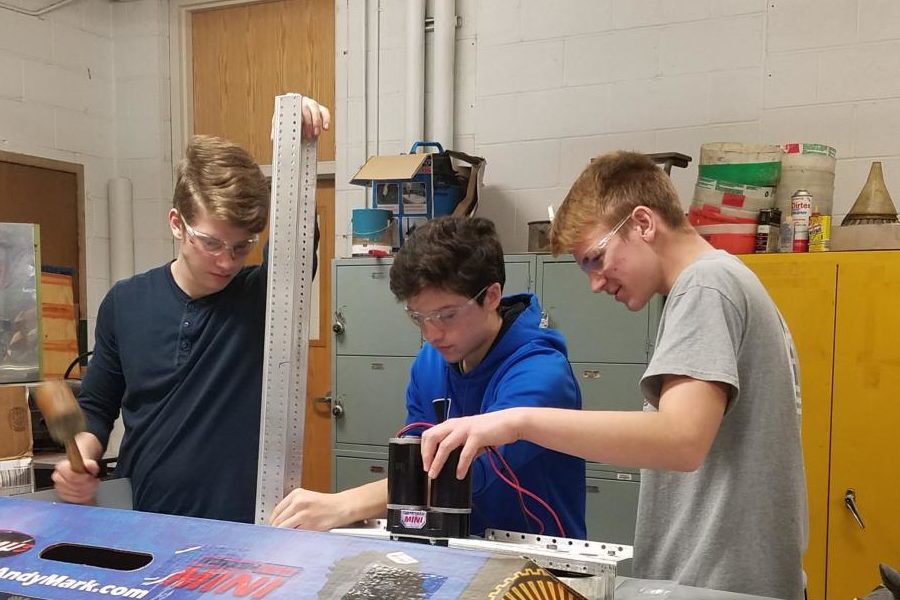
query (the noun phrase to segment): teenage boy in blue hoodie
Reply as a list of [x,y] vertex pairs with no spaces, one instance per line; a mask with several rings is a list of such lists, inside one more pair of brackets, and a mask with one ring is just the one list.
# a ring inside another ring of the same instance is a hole
[[[407,390],[407,423],[436,421],[435,400],[450,400],[440,403],[443,418],[475,415],[516,407],[581,408],[581,395],[568,361],[564,337],[557,331],[540,327],[541,307],[531,293],[502,298],[505,279],[504,254],[492,222],[483,218],[444,217],[419,226],[396,256],[390,272],[390,288],[427,340],[415,360]],[[543,499],[556,512],[568,537],[585,538],[585,476],[583,460],[526,442],[518,442],[498,448],[523,487]],[[384,515],[387,502],[386,479],[334,494],[323,494],[301,489],[295,490],[276,507],[271,522],[277,526],[325,530]],[[488,528],[534,533],[540,528],[524,514],[518,494],[495,474],[486,456],[479,457],[473,466],[471,532],[478,535]],[[542,521],[545,534],[561,535],[552,516],[536,502],[525,497],[527,509]]]

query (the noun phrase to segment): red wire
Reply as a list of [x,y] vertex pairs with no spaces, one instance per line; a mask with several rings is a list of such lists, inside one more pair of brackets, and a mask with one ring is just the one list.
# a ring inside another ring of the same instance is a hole
[[[557,514],[548,503],[538,496],[520,485],[518,486],[513,486],[522,493],[539,503],[552,517],[560,533],[560,537],[567,537],[561,522]],[[510,473],[514,473],[511,468],[502,455],[496,448],[491,448],[498,457],[503,465]],[[501,474],[501,478],[505,480],[505,479]]]
[[424,422],[414,422],[407,425],[400,430],[398,432],[395,437],[402,437],[409,431],[413,429],[419,428],[426,429],[430,428],[435,425],[430,423]]
[[510,471],[511,480],[506,478],[493,461],[493,452],[495,452],[493,448],[489,448],[487,456],[489,462],[496,475],[505,483],[514,489],[517,493],[521,508],[528,518],[537,523],[539,529],[538,534],[541,535],[544,533],[544,522],[528,509],[525,504],[522,492],[522,488],[514,472]]

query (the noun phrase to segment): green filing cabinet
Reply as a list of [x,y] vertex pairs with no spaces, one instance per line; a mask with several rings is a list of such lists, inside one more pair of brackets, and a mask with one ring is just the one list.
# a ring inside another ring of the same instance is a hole
[[389,287],[389,271],[392,259],[344,259],[334,264],[332,297],[335,309],[334,324],[343,329],[334,336],[334,355],[393,356],[414,356],[420,347],[421,339],[419,331],[408,319],[401,304],[396,301]]
[[[642,364],[573,363],[572,368],[581,389],[583,410],[643,410],[643,400],[639,388],[640,379],[647,366]],[[613,466],[600,463],[588,463],[588,470],[618,473],[629,473],[639,479],[639,469]],[[603,537],[590,539],[620,543],[631,543],[616,539]]]
[[[589,540],[602,541],[633,546],[636,521],[636,510],[640,486],[639,476],[626,472],[589,472],[586,481],[587,536]],[[617,574],[627,576],[631,575],[630,562],[619,569]]]
[[631,312],[609,294],[596,294],[591,291],[587,277],[571,258],[539,256],[539,296],[543,308],[549,319],[549,325],[560,330],[566,335],[570,360],[574,362],[647,364],[648,350],[649,307],[637,312]]
[[336,370],[340,375],[334,382],[333,395],[344,409],[340,418],[334,420],[334,440],[338,445],[387,445],[387,438],[392,437],[404,426],[406,417],[406,389],[413,357],[367,356],[336,356]]
[[[333,260],[332,298],[335,308],[332,324],[334,338],[332,362],[332,409],[333,419],[332,486],[336,492],[386,477],[387,443],[406,422],[406,390],[411,365],[422,344],[421,332],[409,319],[389,289],[389,272],[393,259],[350,258]],[[506,255],[506,273],[505,296],[534,290],[536,257],[532,255]]]
[[[560,330],[566,337],[570,361],[581,390],[584,410],[642,410],[644,401],[638,385],[652,353],[662,302],[656,297],[642,311],[632,312],[608,294],[592,292],[587,278],[570,256],[556,257],[540,254],[537,258],[537,291],[549,325]],[[633,545],[640,477],[639,469],[587,462],[586,524],[589,540]]]
[[334,484],[334,491],[341,491],[386,478],[388,461],[386,455],[371,452],[371,456],[366,456],[367,452],[356,455],[352,453],[348,455],[336,456],[334,460],[336,474]]

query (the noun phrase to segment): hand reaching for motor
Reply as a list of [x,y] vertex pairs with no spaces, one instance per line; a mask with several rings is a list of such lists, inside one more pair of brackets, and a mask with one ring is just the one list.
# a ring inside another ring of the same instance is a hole
[[520,440],[519,417],[522,409],[514,408],[474,416],[450,419],[425,431],[422,436],[422,454],[424,467],[430,478],[435,479],[444,465],[450,452],[461,446],[462,450],[459,458],[456,475],[460,479],[464,478],[474,460],[482,449],[491,446],[500,446]]

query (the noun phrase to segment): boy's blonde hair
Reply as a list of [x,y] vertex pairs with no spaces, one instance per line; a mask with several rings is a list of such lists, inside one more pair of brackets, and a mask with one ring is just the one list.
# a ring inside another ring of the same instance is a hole
[[197,135],[192,138],[187,148],[185,157],[178,166],[173,205],[189,224],[194,222],[200,207],[212,218],[224,220],[233,226],[255,234],[261,232],[267,224],[269,209],[269,184],[257,164],[246,150],[227,140],[213,136]]
[[678,229],[689,227],[676,191],[669,177],[647,156],[636,152],[614,151],[597,157],[589,164],[575,181],[554,218],[550,233],[551,249],[554,255],[571,252],[585,231],[603,223],[611,226],[621,220],[638,206],[645,206],[651,209],[671,228]]

